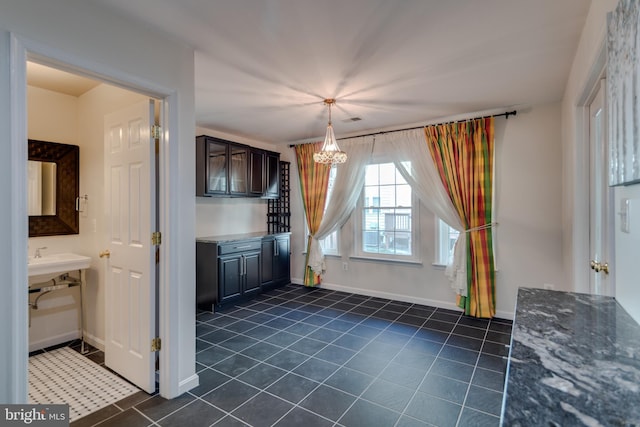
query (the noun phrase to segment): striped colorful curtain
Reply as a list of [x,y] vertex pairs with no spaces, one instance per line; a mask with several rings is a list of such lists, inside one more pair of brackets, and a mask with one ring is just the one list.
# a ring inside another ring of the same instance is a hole
[[307,225],[310,233],[307,243],[305,262],[304,285],[312,287],[321,283],[321,272],[315,272],[309,265],[309,257],[312,239],[319,228],[321,223],[324,211],[327,194],[331,165],[315,163],[313,159],[313,154],[321,149],[323,143],[319,142],[314,144],[306,144],[296,145],[295,148],[301,192],[305,212],[307,220]]
[[467,296],[458,295],[458,305],[465,310],[465,314],[476,317],[489,318],[495,316],[495,272],[492,237],[492,204],[494,141],[494,118],[485,118],[476,120],[425,127],[426,140],[441,179],[451,199],[466,230],[466,254]]

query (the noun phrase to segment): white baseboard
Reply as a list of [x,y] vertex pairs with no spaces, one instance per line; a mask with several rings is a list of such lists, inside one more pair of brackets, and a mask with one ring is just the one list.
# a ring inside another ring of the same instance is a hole
[[77,339],[81,338],[80,329],[75,331],[70,331],[60,334],[53,336],[49,336],[43,339],[29,343],[29,352],[47,348],[56,345]]
[[198,386],[199,384],[199,377],[197,374],[193,374],[193,375],[179,382],[179,388],[178,395],[180,395]]
[[105,350],[105,344],[103,339],[100,339],[91,334],[85,332],[84,338],[86,343],[87,343],[100,350],[103,351]]
[[[452,302],[436,300],[400,294],[389,292],[358,288],[342,285],[334,284],[323,282],[321,288],[339,291],[356,294],[369,296],[424,305],[458,311],[462,311],[456,304]],[[514,312],[496,311],[496,317],[500,318],[513,320],[514,316]],[[303,284],[303,280],[299,278],[292,278],[291,280],[292,284],[301,285]]]

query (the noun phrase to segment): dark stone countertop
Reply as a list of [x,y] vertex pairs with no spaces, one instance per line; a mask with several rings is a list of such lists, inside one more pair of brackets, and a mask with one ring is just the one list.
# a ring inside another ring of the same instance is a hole
[[582,294],[537,289],[519,288],[502,411],[502,426],[640,426],[640,327],[613,298]]
[[195,242],[214,243],[220,243],[236,241],[251,239],[260,239],[260,238],[272,235],[276,236],[278,235],[291,234],[290,232],[286,232],[270,233],[266,231],[256,232],[233,234],[214,236],[197,237]]

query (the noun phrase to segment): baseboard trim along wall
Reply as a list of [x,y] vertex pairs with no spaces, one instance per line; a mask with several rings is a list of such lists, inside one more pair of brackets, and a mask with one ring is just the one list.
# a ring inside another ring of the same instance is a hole
[[[368,296],[388,299],[435,307],[459,311],[462,311],[452,302],[440,301],[388,292],[359,288],[323,282],[321,288]],[[514,312],[496,311],[496,317],[499,318],[512,320],[514,317]],[[303,281],[301,278],[291,278],[292,284],[303,286]]]
[[81,338],[80,330],[76,330],[67,332],[53,336],[48,336],[44,339],[32,342],[29,343],[29,352],[43,349],[66,342]]

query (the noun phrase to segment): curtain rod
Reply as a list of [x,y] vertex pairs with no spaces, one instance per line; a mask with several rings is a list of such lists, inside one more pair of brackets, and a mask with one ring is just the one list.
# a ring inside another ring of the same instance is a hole
[[[336,140],[342,140],[370,136],[379,135],[388,133],[412,130],[423,128],[430,126],[435,126],[452,123],[459,123],[476,120],[489,118],[494,117],[499,117],[504,116],[507,120],[509,116],[517,116],[517,110],[507,112],[465,119],[454,121],[445,122],[432,124],[399,129],[384,131],[380,131],[372,133],[359,135],[340,138],[336,138]],[[291,148],[299,144],[292,144],[288,146]]]

